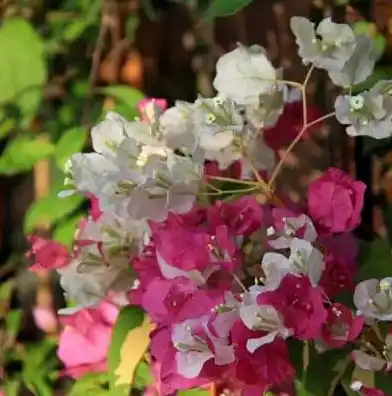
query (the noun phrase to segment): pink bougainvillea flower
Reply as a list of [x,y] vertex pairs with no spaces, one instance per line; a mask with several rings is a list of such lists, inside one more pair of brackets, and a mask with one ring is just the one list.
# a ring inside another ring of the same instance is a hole
[[250,235],[261,227],[262,219],[262,210],[260,205],[253,196],[244,196],[228,203],[221,201],[217,201],[209,209],[208,215],[209,221],[214,228],[220,225],[226,225],[231,233],[235,235],[248,236]]
[[226,177],[236,179],[240,179],[242,172],[242,165],[240,161],[236,161],[232,163],[229,167],[223,170],[218,168],[220,167],[216,161],[206,161],[204,168],[204,175],[206,179],[211,178],[213,181],[213,176]]
[[234,376],[241,385],[241,389],[243,389],[247,395],[259,395],[273,386],[278,386],[293,378],[296,373],[290,361],[285,341],[281,338],[277,338],[272,342],[264,345],[251,354],[246,346],[249,339],[260,338],[267,333],[260,331],[253,331],[247,328],[242,322],[238,321],[232,328],[231,333],[232,343],[236,346],[235,351]]
[[59,340],[59,346],[57,352],[59,358],[65,366],[63,374],[74,378],[78,378],[89,372],[99,372],[107,370],[106,360],[111,338],[112,329],[118,313],[118,309],[114,305],[107,301],[103,301],[97,308],[92,308],[84,309],[70,315],[62,316],[60,319],[64,327]]
[[362,329],[364,322],[364,316],[354,316],[350,309],[339,303],[333,303],[328,308],[326,321],[323,325],[321,334],[324,341],[330,346],[336,348],[342,347],[348,342],[354,341],[359,335]]
[[261,305],[272,305],[276,310],[282,314],[285,327],[293,332],[293,336],[301,340],[312,339],[316,338],[320,333],[322,324],[326,321],[327,313],[323,305],[323,293],[321,288],[317,286],[312,286],[310,279],[306,276],[299,276],[289,273],[284,276],[278,288],[272,291],[267,291],[262,293],[257,296],[257,303]]
[[187,319],[195,318],[200,316],[212,309],[217,303],[209,297],[206,291],[198,289],[195,283],[185,278],[179,277],[171,280],[161,279],[156,278],[149,283],[142,298],[142,306],[150,316],[154,322],[161,324],[170,324],[179,323]]
[[345,261],[338,257],[332,254],[326,254],[325,261],[326,265],[321,277],[320,281],[320,285],[328,297],[332,298],[336,296],[341,292],[345,290],[354,290],[354,278],[357,272],[355,264]]
[[35,306],[32,311],[34,320],[37,327],[41,330],[48,333],[54,333],[56,330],[58,324],[57,319],[56,313],[54,312],[53,308],[49,307],[43,307]]
[[165,111],[168,105],[166,99],[154,98],[147,98],[140,101],[137,106],[140,115],[143,122],[151,123],[155,122],[156,117],[160,115],[164,111]]
[[[303,126],[303,106],[302,101],[294,101],[296,102],[287,103],[282,114],[275,125],[271,128],[265,130],[263,133],[264,138],[268,146],[275,150],[278,150],[289,145],[293,141],[300,131]],[[307,110],[308,118],[308,122],[314,121],[322,116],[322,114],[318,108],[314,106],[308,106]],[[307,139],[316,131],[320,129],[321,123],[315,125],[307,130],[302,139]]]
[[94,221],[98,220],[101,216],[103,212],[100,210],[99,199],[93,195],[91,194],[89,197],[90,202],[89,215]]
[[68,251],[66,247],[58,242],[36,236],[30,236],[28,239],[31,244],[31,249],[27,252],[26,256],[34,261],[34,264],[29,269],[33,271],[40,270],[51,270],[60,268],[64,267],[68,264],[70,259]]
[[366,186],[363,182],[353,180],[348,174],[337,168],[329,168],[326,172],[310,185],[308,191],[308,207],[309,213],[320,235],[330,235],[336,233],[341,233],[350,231],[359,225],[361,218],[361,212],[364,201],[364,194]]

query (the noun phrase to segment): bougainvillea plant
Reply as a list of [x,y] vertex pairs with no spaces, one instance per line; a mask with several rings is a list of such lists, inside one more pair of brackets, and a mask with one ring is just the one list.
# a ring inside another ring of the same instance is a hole
[[[280,193],[283,189],[276,181],[282,170],[285,160],[296,144],[333,116],[346,127],[350,136],[364,135],[379,139],[392,136],[392,81],[381,81],[368,91],[352,96],[351,87],[362,82],[371,74],[378,55],[369,37],[355,34],[349,25],[335,23],[328,17],[316,26],[304,17],[292,17],[291,24],[303,63],[310,67],[303,83],[283,80],[282,71],[272,66],[263,47],[241,45],[218,60],[213,84],[218,94],[213,98],[198,97],[194,103],[179,101],[169,109],[165,100],[152,99],[139,103],[140,119],[129,121],[112,112],[90,131],[94,152],[74,154],[67,163],[64,196],[76,193],[90,197],[91,205],[89,216],[78,226],[72,252],[52,241],[33,237],[31,253],[35,258],[33,269],[55,269],[71,306],[60,312],[64,328],[59,341],[58,355],[65,366],[64,373],[78,379],[86,373],[112,369],[117,325],[125,343],[127,334],[142,326],[144,332],[149,332],[150,342],[144,351],[155,381],[146,389],[147,394],[170,395],[177,391],[203,387],[258,396],[269,393],[331,396],[339,383],[349,395],[384,395],[392,388],[392,268],[389,277],[358,279],[358,242],[352,232],[360,224],[366,186],[339,169],[330,168],[309,186],[306,204],[300,209]],[[323,69],[342,93],[336,97],[334,112],[324,115],[309,110],[306,97],[307,84],[314,69]],[[119,347],[120,360],[131,358],[141,347],[135,339],[128,349]],[[362,381],[358,369],[376,374],[380,390]],[[113,373],[113,388],[122,383],[123,368]],[[281,142],[289,146],[283,155],[276,155]]]

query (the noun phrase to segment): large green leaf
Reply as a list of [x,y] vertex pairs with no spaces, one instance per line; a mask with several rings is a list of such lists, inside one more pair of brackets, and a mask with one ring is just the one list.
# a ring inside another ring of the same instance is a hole
[[54,145],[47,140],[35,138],[31,136],[21,135],[11,140],[7,145],[0,159],[0,174],[12,175],[31,170],[35,163],[52,155],[55,149]]
[[360,281],[372,278],[376,278],[380,279],[388,276],[392,276],[392,259],[391,248],[387,240],[381,238],[377,238],[361,250],[361,265],[358,276],[358,280]]
[[[119,369],[120,365],[124,364],[123,360],[124,356],[123,349],[124,345],[129,339],[129,335],[135,330],[142,327],[144,318],[144,313],[140,308],[133,306],[128,306],[122,309],[115,324],[113,331],[111,343],[108,355],[109,381],[111,389],[116,389],[119,395],[128,395],[129,393],[130,384],[119,383],[118,378]],[[139,362],[142,356],[133,356],[131,350],[129,356],[130,360]],[[136,346],[134,349],[134,355],[139,355]],[[137,345],[138,341],[136,338],[135,342]]]
[[[137,104],[146,97],[142,92],[137,89],[133,88],[129,86],[121,85],[111,86],[99,89],[101,93],[115,99],[117,108],[115,110],[119,112],[126,117],[130,119],[135,117],[138,113],[137,112]],[[118,108],[124,109],[123,111],[119,111]]]
[[66,162],[71,155],[82,150],[86,141],[87,137],[87,131],[82,127],[73,127],[64,132],[61,136],[56,145],[55,154],[55,158],[56,162],[60,169],[63,169]]
[[217,17],[222,17],[232,15],[236,13],[248,5],[253,1],[251,0],[212,0],[210,4],[205,13],[205,19],[211,19]]
[[17,18],[5,20],[0,27],[0,52],[2,55],[0,59],[0,102],[12,102],[17,108],[27,123],[35,114],[39,106],[43,96],[44,85],[46,80],[47,70],[43,55],[44,47],[43,42],[30,23],[23,19]]
[[31,233],[35,227],[44,225],[47,226],[51,226],[55,224],[59,221],[79,208],[84,198],[79,195],[75,195],[64,198],[59,198],[57,195],[61,188],[55,187],[48,196],[45,197],[34,202],[29,208],[24,219],[24,230],[26,234]]
[[84,214],[80,213],[76,215],[62,221],[56,227],[53,232],[52,239],[70,248],[71,248],[72,244],[74,240],[75,232],[80,221]]
[[325,396],[331,394],[331,387],[337,385],[339,381],[335,383],[334,379],[339,375],[343,377],[345,371],[348,367],[346,361],[349,352],[344,349],[339,350],[332,350],[321,353],[317,353],[313,350],[310,354],[309,362],[300,381],[299,379],[296,384],[298,394],[302,396]]

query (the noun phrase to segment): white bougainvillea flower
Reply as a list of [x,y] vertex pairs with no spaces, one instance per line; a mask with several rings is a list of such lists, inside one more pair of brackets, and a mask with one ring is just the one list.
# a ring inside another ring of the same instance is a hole
[[360,282],[357,286],[354,293],[354,303],[360,314],[362,314],[368,318],[374,318],[383,321],[388,321],[392,320],[392,278],[385,278],[381,280],[371,279]]
[[378,84],[369,91],[366,91],[356,96],[343,95],[336,98],[335,105],[336,117],[341,124],[350,125],[345,129],[350,136],[358,136],[363,135],[378,139],[386,138],[392,135],[392,108],[391,97],[387,93],[383,93],[381,84]]
[[390,371],[392,368],[392,334],[387,334],[383,343],[383,348],[382,353],[376,355],[373,349],[365,350],[353,350],[352,354],[354,362],[360,367],[365,370],[375,371],[379,371],[383,370]]
[[285,87],[281,85],[276,85],[275,89],[271,90],[271,92],[259,95],[257,101],[252,105],[246,107],[246,117],[247,121],[251,123],[256,129],[262,128],[266,128],[273,127],[276,123],[283,111],[284,105]]
[[[290,247],[292,241],[295,236],[300,236],[296,233],[301,233],[301,239],[310,242],[316,241],[318,235],[313,223],[307,215],[303,214],[296,216],[293,212],[293,215],[288,215],[284,213],[281,218],[282,227],[270,227],[268,231],[269,245],[275,249],[285,249]],[[273,213],[277,221],[279,218],[279,209],[274,209]]]
[[356,40],[355,51],[341,68],[328,69],[329,76],[335,85],[341,86],[347,88],[365,81],[372,73],[376,62],[379,56],[374,46],[374,41],[370,37],[363,35],[359,35],[354,39]]
[[120,144],[125,138],[125,132],[128,121],[120,115],[116,113],[112,112],[108,112],[105,119],[101,122],[92,128],[91,132],[91,136],[93,148],[95,152],[102,154],[106,156],[111,156],[115,155],[118,148]]
[[272,170],[276,162],[276,155],[274,151],[265,143],[264,138],[262,132],[253,132],[251,131],[242,139],[241,144],[244,149],[246,153],[246,157],[242,157],[241,150],[238,155],[241,160],[242,166],[242,173],[245,175],[251,175],[252,173],[250,162],[260,171],[268,171]]
[[[216,365],[226,365],[235,362],[234,347],[228,343],[228,339],[215,337],[209,332],[207,325],[208,321],[208,317],[202,318],[188,320],[174,326],[172,334],[172,341],[174,346],[177,350],[176,357],[177,367],[178,373],[186,378],[196,378],[200,373],[205,363],[213,358]],[[214,346],[211,349],[210,345]]]
[[318,250],[308,241],[296,238],[292,239],[290,247],[290,254],[289,259],[282,254],[276,253],[267,253],[263,256],[262,263],[262,268],[266,276],[265,283],[265,287],[274,289],[279,286],[284,276],[288,273],[308,276],[312,283],[316,285],[320,279],[325,266],[322,253]]
[[307,18],[301,17],[292,17],[290,23],[291,28],[296,38],[296,41],[299,47],[299,54],[302,59],[304,64],[314,64],[316,67],[328,70],[340,70],[348,60],[354,52],[356,43],[354,31],[348,25],[344,24],[339,24],[332,22],[331,18],[324,18],[315,30],[315,23],[310,22]]
[[247,350],[252,353],[262,346],[274,341],[276,337],[280,337],[284,339],[288,338],[291,334],[291,330],[284,328],[283,319],[279,313],[271,306],[253,304],[255,305],[245,305],[241,306],[239,311],[240,317],[243,322],[250,330],[259,331],[264,331],[269,333],[261,337],[247,340]]
[[254,45],[247,47],[240,44],[237,48],[221,57],[218,61],[216,65],[217,74],[212,84],[221,96],[234,100],[237,104],[247,106],[256,103],[260,95],[267,93],[274,89],[277,72],[267,57],[265,49],[258,45]]
[[123,292],[131,289],[135,278],[130,266],[128,257],[116,257],[117,262],[113,265],[113,263],[105,263],[99,250],[96,244],[92,244],[82,248],[75,259],[70,262],[68,266],[61,268],[57,270],[60,276],[60,284],[65,292],[66,296],[72,299],[81,308],[90,307],[95,305],[101,301],[110,291]]
[[106,183],[106,179],[108,176],[118,172],[118,168],[114,162],[102,155],[97,153],[89,153],[85,154],[77,153],[70,157],[65,167],[65,175],[64,186],[66,191],[59,196],[67,196],[67,190],[72,192],[79,191],[85,193],[90,193],[94,195],[98,195]]
[[[239,114],[238,109],[233,101],[219,97],[208,99],[199,97],[196,101],[193,107],[192,117],[194,124],[199,146],[208,153],[218,152],[231,146],[236,135],[240,135],[244,125],[244,121],[241,115]],[[208,159],[213,160],[216,158],[209,158]]]
[[168,109],[163,113],[159,119],[159,126],[161,135],[169,148],[182,150],[185,153],[192,155],[195,153],[198,143],[192,117],[192,105],[193,104],[181,101],[176,101],[175,106]]

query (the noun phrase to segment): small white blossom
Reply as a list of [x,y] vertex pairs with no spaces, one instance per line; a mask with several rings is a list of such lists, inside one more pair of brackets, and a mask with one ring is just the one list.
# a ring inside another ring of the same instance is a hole
[[332,22],[331,18],[326,18],[322,20],[316,29],[314,24],[304,17],[292,17],[290,23],[291,28],[296,38],[297,43],[299,47],[299,54],[305,64],[313,63],[316,67],[328,70],[340,70],[352,55],[356,47],[355,35],[352,29],[347,24],[339,24]]
[[282,254],[272,252],[264,254],[262,261],[262,268],[266,276],[265,287],[274,289],[279,286],[284,276],[289,273],[299,275],[307,275],[315,286],[319,281],[325,266],[322,253],[315,248],[314,248],[310,242],[296,238],[292,239],[290,247],[291,250],[289,258],[286,257]]
[[276,337],[288,338],[291,334],[289,330],[285,328],[282,317],[272,306],[251,304],[253,305],[244,305],[240,307],[239,313],[242,321],[250,330],[259,331],[264,331],[268,333],[264,336],[257,338],[249,339],[247,342],[247,350],[252,353],[262,346],[269,343],[273,342]]
[[358,84],[366,80],[372,74],[376,61],[379,58],[374,46],[373,41],[370,37],[364,35],[360,35],[355,38],[356,42],[355,47],[355,51],[341,68],[331,69],[328,70],[329,77],[335,85],[341,86],[347,88]]
[[342,95],[344,96],[338,96],[335,102],[336,117],[341,124],[349,125],[346,130],[350,136],[358,136],[363,135],[378,139],[386,138],[392,135],[392,107],[391,96],[385,91],[384,87],[391,84],[388,82],[384,81],[377,84],[369,91],[365,91],[356,96]]
[[377,279],[370,279],[359,283],[356,287],[354,294],[354,303],[361,314],[368,318],[373,318],[384,321],[388,321],[392,320],[392,278],[385,278],[380,281]]
[[256,103],[260,95],[267,93],[274,89],[275,81],[277,73],[276,70],[268,59],[264,48],[258,45],[247,47],[239,44],[236,49],[222,56],[218,61],[216,67],[217,73],[213,85],[220,95],[234,100],[237,104],[247,106]]

